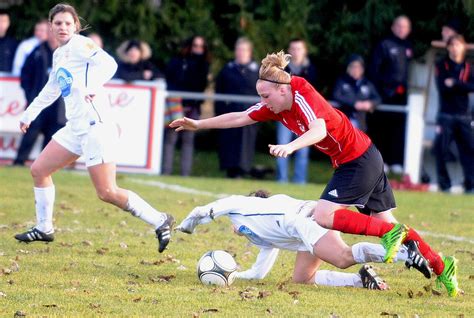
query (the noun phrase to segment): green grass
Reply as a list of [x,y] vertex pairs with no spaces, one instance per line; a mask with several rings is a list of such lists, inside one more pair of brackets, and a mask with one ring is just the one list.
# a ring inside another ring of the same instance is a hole
[[[467,237],[471,242],[435,237],[427,234],[426,238],[434,248],[459,259],[459,281],[466,294],[454,299],[447,297],[444,289],[439,296],[422,288],[435,282],[424,279],[418,272],[405,270],[403,264],[377,264],[378,271],[392,287],[389,291],[381,292],[350,288],[335,288],[298,285],[289,283],[292,274],[294,253],[282,252],[269,276],[264,281],[236,281],[230,288],[214,288],[201,285],[196,276],[196,262],[205,251],[212,249],[224,249],[234,253],[240,266],[246,269],[253,263],[258,249],[250,246],[245,239],[232,234],[229,221],[221,219],[199,228],[192,236],[176,232],[167,252],[158,254],[153,231],[149,226],[114,207],[101,202],[97,199],[88,176],[66,171],[55,174],[57,197],[55,208],[56,242],[49,244],[36,243],[27,245],[15,242],[13,235],[33,224],[35,218],[31,179],[27,169],[2,167],[0,173],[0,316],[10,317],[19,311],[29,316],[72,316],[81,317],[104,316],[161,316],[184,317],[238,316],[251,317],[274,316],[294,317],[299,316],[328,317],[332,314],[341,317],[380,317],[384,313],[406,317],[420,316],[441,317],[468,317],[474,313],[474,196],[451,196],[443,194],[397,192],[397,218],[423,231]],[[281,185],[271,181],[239,180],[119,175],[119,184],[123,187],[133,189],[160,210],[171,212],[180,222],[194,206],[208,203],[214,198],[165,190],[134,182],[135,179],[152,180],[185,186],[216,193],[245,194],[257,188],[266,188],[275,193],[285,193],[300,198],[317,198],[323,189],[323,185],[310,184],[306,186]],[[344,235],[344,239],[350,243],[364,240],[377,241],[371,238]],[[239,293],[247,289],[251,298],[243,300]],[[357,266],[346,271],[358,271]],[[259,292],[266,297],[259,298]]]

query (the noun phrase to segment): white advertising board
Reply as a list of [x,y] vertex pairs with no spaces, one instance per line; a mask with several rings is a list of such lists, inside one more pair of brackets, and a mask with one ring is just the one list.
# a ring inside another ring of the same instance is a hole
[[[120,128],[121,132],[117,162],[118,171],[133,172],[159,173],[161,166],[161,155],[163,127],[164,97],[163,84],[157,82],[144,84],[125,84],[118,82],[112,82],[106,85],[105,97],[100,104],[109,108],[109,112]],[[21,140],[21,134],[19,130],[19,120],[26,103],[23,92],[19,84],[19,79],[12,77],[0,77],[0,159],[5,160],[14,159]],[[35,159],[40,152],[40,139],[30,155],[31,160]],[[83,161],[80,157],[77,168],[83,168]]]

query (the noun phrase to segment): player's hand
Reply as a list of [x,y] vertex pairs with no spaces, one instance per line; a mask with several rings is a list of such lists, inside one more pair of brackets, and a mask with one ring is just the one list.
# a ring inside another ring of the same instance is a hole
[[26,124],[22,122],[20,122],[20,129],[22,133],[26,133],[26,132],[28,129],[30,125],[31,124]]
[[276,157],[279,157],[286,158],[294,152],[293,148],[288,144],[284,145],[272,145],[270,144],[268,145],[270,154]]
[[189,130],[194,131],[198,129],[199,129],[198,124],[198,120],[190,119],[192,118],[182,117],[184,118],[174,120],[173,122],[169,124],[169,127],[174,128],[175,128],[175,131]]
[[85,101],[89,103],[91,103],[93,100],[95,96],[95,94],[89,94],[85,96]]

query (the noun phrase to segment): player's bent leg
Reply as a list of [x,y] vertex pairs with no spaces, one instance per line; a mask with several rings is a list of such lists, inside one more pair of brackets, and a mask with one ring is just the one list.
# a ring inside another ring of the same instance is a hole
[[116,183],[116,168],[114,163],[106,163],[92,166],[88,168],[93,183],[100,199],[104,201],[115,205],[125,211],[129,212],[133,215],[154,226],[159,245],[158,249],[160,253],[164,251],[170,241],[172,228],[175,222],[174,218],[170,215],[165,213],[159,212],[150,205],[134,192],[120,188]]
[[313,254],[317,256],[322,259],[322,260],[342,269],[352,266],[356,263],[352,254],[352,249],[344,242],[340,236],[339,232],[335,231],[329,231],[313,245]]
[[322,262],[320,258],[314,255],[309,252],[298,251],[296,257],[293,275],[293,282],[297,283],[306,284],[314,284],[315,274]]
[[381,220],[390,223],[394,223],[392,224],[398,223],[398,222],[394,216],[391,209],[386,211],[375,213],[377,212],[372,212],[371,211],[370,216]]
[[20,233],[14,236],[18,241],[27,243],[37,241],[51,242],[54,240],[53,215],[53,210],[55,198],[55,188],[51,178],[51,174],[76,160],[79,156],[69,151],[54,140],[51,140],[32,165],[30,169],[34,182],[35,205],[36,211],[36,225],[31,229],[23,233]]
[[44,188],[52,185],[53,183],[51,177],[53,173],[77,160],[79,156],[65,148],[53,139],[47,145],[33,163],[30,168],[31,174],[33,178],[35,187]]
[[313,219],[321,226],[328,229],[333,229],[334,214],[336,210],[343,208],[344,207],[340,205],[323,199],[320,199],[317,204],[313,210]]

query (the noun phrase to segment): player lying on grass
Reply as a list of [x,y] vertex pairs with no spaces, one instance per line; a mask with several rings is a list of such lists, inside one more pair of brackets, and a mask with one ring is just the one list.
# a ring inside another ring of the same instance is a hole
[[[349,286],[383,290],[387,288],[386,283],[378,276],[370,265],[365,265],[360,269],[359,274],[324,270],[318,270],[323,261],[331,264],[339,268],[346,268],[356,264],[384,261],[385,250],[382,245],[364,242],[355,244],[350,248],[340,237],[340,232],[323,228],[311,219],[311,213],[318,201],[309,201],[299,200],[282,194],[270,196],[264,191],[258,191],[250,196],[233,195],[196,208],[182,221],[177,230],[191,234],[197,225],[207,223],[219,216],[227,216],[231,220],[235,232],[248,238],[250,242],[259,247],[260,252],[254,265],[249,270],[237,273],[236,277],[244,279],[263,279],[271,269],[278,255],[280,248],[297,252],[293,276],[293,282],[334,286]],[[428,278],[432,276],[427,262],[420,253],[414,241],[408,241],[400,249],[393,261],[405,261],[406,266],[416,268]]]

